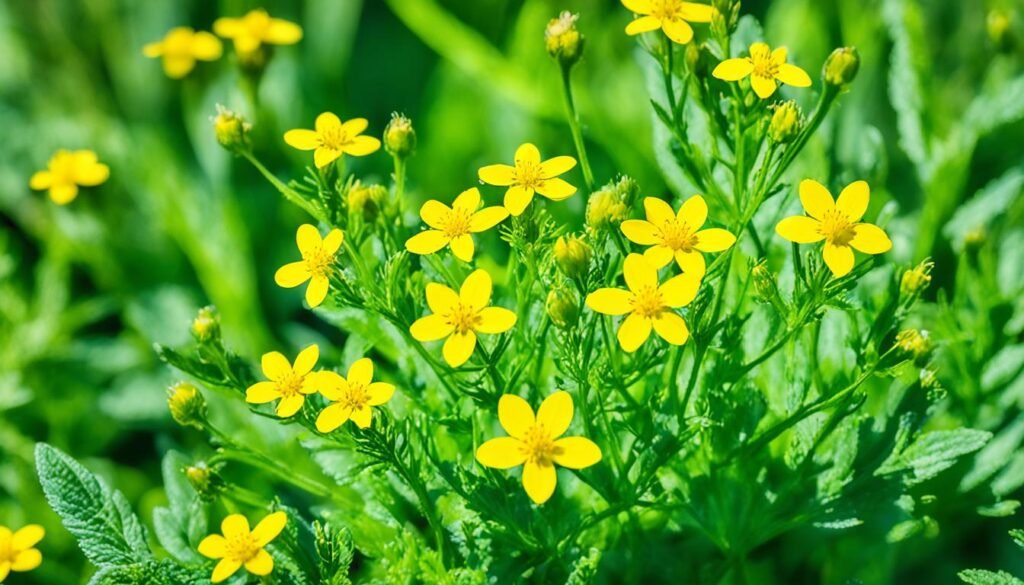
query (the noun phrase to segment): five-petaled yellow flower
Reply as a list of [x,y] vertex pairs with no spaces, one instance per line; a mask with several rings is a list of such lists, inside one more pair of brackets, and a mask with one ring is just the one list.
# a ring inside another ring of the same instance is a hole
[[69,203],[77,197],[79,186],[97,186],[105,182],[109,177],[110,171],[108,166],[99,162],[96,153],[90,150],[82,150],[70,151],[62,149],[57,151],[48,163],[48,170],[35,172],[30,180],[30,188],[37,190],[47,189],[52,202],[62,205]]
[[246,403],[263,404],[280,399],[276,409],[277,415],[281,417],[291,417],[302,408],[306,395],[316,393],[319,377],[311,373],[319,357],[319,348],[315,343],[301,351],[295,359],[294,364],[290,364],[285,356],[278,352],[270,352],[263,355],[261,362],[263,373],[270,380],[258,382],[249,387],[246,392]]
[[603,288],[587,295],[586,304],[593,310],[608,315],[628,315],[619,327],[617,335],[621,347],[628,352],[634,352],[648,339],[652,329],[667,342],[674,345],[683,345],[689,337],[689,330],[683,318],[673,310],[690,304],[696,296],[701,278],[691,273],[684,273],[676,276],[659,285],[657,268],[639,254],[630,254],[624,262],[623,272],[628,289]]
[[486,271],[478,269],[468,276],[457,293],[450,288],[438,283],[428,283],[425,291],[428,305],[433,314],[420,318],[411,325],[410,330],[413,337],[422,342],[447,338],[443,348],[443,355],[450,367],[459,367],[467,361],[475,349],[478,333],[499,334],[511,329],[518,319],[515,313],[505,308],[488,306],[492,292],[492,279]]
[[303,34],[300,26],[289,21],[271,17],[264,9],[254,9],[241,18],[222,17],[216,20],[213,27],[216,34],[222,37],[233,40],[236,51],[243,54],[250,53],[259,49],[262,44],[287,45],[294,44],[301,40]]
[[482,232],[496,225],[508,217],[509,213],[503,206],[493,206],[478,210],[481,202],[481,196],[478,188],[471,188],[461,193],[450,207],[436,200],[429,200],[421,206],[420,214],[422,218],[432,229],[425,230],[411,237],[406,243],[406,249],[413,253],[422,255],[434,253],[446,246],[450,246],[452,253],[458,258],[469,263],[473,258],[475,247],[471,234]]
[[626,220],[621,225],[622,231],[628,239],[637,244],[652,246],[645,251],[644,256],[655,268],[663,268],[674,258],[682,271],[703,278],[707,268],[702,252],[719,252],[727,249],[735,243],[736,237],[726,230],[718,228],[701,229],[707,218],[708,207],[702,195],[695,195],[684,202],[676,214],[664,200],[650,197],[644,199],[647,220]]
[[270,514],[261,520],[251,532],[247,519],[242,514],[231,514],[222,521],[221,527],[222,535],[212,534],[203,539],[199,545],[198,550],[202,555],[212,559],[220,559],[212,574],[211,581],[217,583],[224,581],[236,572],[243,565],[248,572],[258,576],[265,576],[272,572],[274,565],[273,559],[264,549],[282,530],[287,522],[286,513],[278,511]]
[[706,23],[710,22],[715,10],[709,5],[679,0],[622,0],[622,4],[628,9],[641,16],[630,23],[625,29],[627,34],[634,35],[661,29],[669,39],[678,44],[686,44],[692,40],[694,32],[689,22]]
[[840,194],[838,200],[834,200],[828,189],[816,181],[808,179],[800,182],[799,195],[807,216],[794,216],[783,219],[776,227],[776,232],[785,239],[798,244],[819,242],[824,240],[823,259],[835,277],[841,277],[849,273],[854,267],[854,249],[867,254],[882,254],[892,249],[892,242],[881,228],[869,223],[859,223],[869,205],[870,189],[866,181],[857,181],[844,188]]
[[573,418],[573,400],[567,391],[557,391],[543,401],[535,416],[528,402],[516,395],[506,394],[500,398],[498,406],[499,421],[509,436],[491,439],[481,445],[476,452],[476,459],[484,466],[506,470],[523,464],[522,482],[527,495],[538,505],[546,502],[554,492],[557,480],[555,465],[571,469],[582,469],[593,465],[601,460],[602,454],[599,447],[588,438],[575,436],[560,438],[567,430]]
[[378,150],[381,145],[380,139],[360,134],[368,128],[368,121],[363,118],[356,118],[343,123],[334,113],[326,112],[319,115],[315,121],[315,130],[295,129],[287,131],[284,136],[285,143],[299,150],[314,150],[314,160],[316,168],[323,168],[343,155],[360,156],[368,155]]
[[278,269],[275,275],[275,282],[280,286],[286,288],[294,288],[309,280],[305,295],[307,302],[311,308],[319,306],[326,297],[329,287],[329,276],[333,270],[337,252],[343,243],[343,231],[334,228],[322,239],[317,228],[309,224],[302,224],[297,231],[297,245],[303,260],[287,264]]
[[42,558],[40,551],[33,547],[46,535],[42,526],[31,524],[13,532],[5,526],[0,525],[0,582],[4,581],[11,571],[18,572],[24,572],[33,570],[41,564]]
[[322,433],[329,433],[351,419],[360,428],[370,427],[372,416],[371,407],[379,406],[390,400],[395,391],[394,385],[383,382],[372,382],[373,372],[373,364],[370,359],[364,357],[353,363],[345,378],[332,371],[321,371],[319,385],[321,394],[332,402],[320,414],[316,422],[317,429]]
[[177,27],[170,30],[161,41],[150,43],[144,46],[143,51],[144,55],[151,58],[162,57],[164,70],[167,76],[174,79],[179,79],[187,75],[194,67],[197,60],[208,61],[218,60],[222,53],[222,45],[219,39],[209,32],[201,31],[195,31],[189,27]]
[[524,143],[516,151],[514,157],[514,166],[498,164],[481,167],[478,174],[481,181],[491,185],[509,187],[504,197],[504,206],[514,217],[522,214],[536,193],[555,201],[563,200],[573,195],[578,189],[558,176],[574,168],[577,160],[570,156],[558,156],[542,162],[539,150],[533,144]]
[[775,93],[778,82],[797,87],[809,87],[812,83],[807,73],[798,66],[787,63],[787,49],[783,47],[772,50],[766,43],[756,42],[749,47],[750,57],[728,59],[718,64],[712,73],[714,77],[726,81],[737,81],[751,75],[751,85],[755,93],[762,99],[767,99]]

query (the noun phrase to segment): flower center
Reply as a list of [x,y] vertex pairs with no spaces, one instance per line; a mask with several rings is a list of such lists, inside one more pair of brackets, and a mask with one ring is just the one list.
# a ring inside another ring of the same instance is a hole
[[54,183],[73,183],[75,178],[75,174],[76,167],[73,155],[63,153],[56,156],[49,165],[49,170],[52,176]]
[[345,131],[340,127],[331,127],[320,132],[318,136],[322,147],[339,151],[342,147],[351,142],[351,139]]
[[515,173],[516,185],[526,188],[536,188],[544,182],[541,176],[541,168],[539,164],[529,161],[517,161]]
[[252,36],[256,37],[261,40],[265,39],[266,33],[270,26],[270,17],[268,13],[261,9],[257,9],[248,13],[244,18],[244,26]]
[[304,376],[297,375],[293,373],[290,373],[277,380],[276,384],[278,389],[284,397],[292,397],[301,394],[301,390],[304,380]]
[[657,287],[648,285],[634,291],[631,301],[633,308],[633,312],[644,317],[652,318],[657,316],[665,306],[662,296]]
[[237,534],[227,539],[226,550],[226,558],[244,564],[256,556],[260,549],[251,533]]
[[447,216],[445,220],[445,235],[450,238],[454,238],[469,233],[470,225],[473,211],[462,207],[455,207]]
[[549,431],[541,424],[534,424],[526,433],[521,440],[521,447],[528,461],[540,465],[551,465],[554,456],[559,454],[561,450],[555,445],[554,439]]
[[448,323],[454,327],[456,333],[462,334],[474,330],[479,326],[481,319],[477,310],[471,306],[469,306],[458,303],[453,307],[451,311],[447,316]]
[[664,244],[675,251],[691,252],[697,241],[694,231],[691,228],[688,223],[674,220],[664,222],[661,228],[661,234]]
[[651,15],[662,20],[676,20],[681,18],[682,4],[681,0],[654,0],[651,4],[652,8]]
[[774,79],[778,73],[779,65],[772,59],[770,51],[766,50],[752,52],[750,59],[753,65],[753,75],[764,78]]
[[303,253],[303,259],[309,272],[315,276],[326,276],[328,270],[334,262],[334,254],[328,254],[321,244]]
[[837,208],[826,212],[821,224],[820,230],[828,242],[837,246],[847,246],[854,236],[854,226],[849,220],[848,216]]
[[354,410],[360,410],[365,406],[369,399],[366,385],[349,382],[347,391],[343,396],[340,402],[345,406]]

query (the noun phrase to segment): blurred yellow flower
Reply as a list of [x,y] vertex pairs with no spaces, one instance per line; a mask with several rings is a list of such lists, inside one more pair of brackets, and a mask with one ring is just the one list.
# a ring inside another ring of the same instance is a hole
[[546,502],[554,492],[557,480],[555,465],[571,469],[582,469],[598,463],[602,457],[600,449],[592,440],[582,437],[561,437],[567,430],[573,418],[573,400],[567,391],[557,391],[543,401],[536,415],[528,402],[516,395],[506,394],[500,398],[498,408],[499,421],[509,436],[491,439],[482,444],[476,451],[476,461],[487,467],[505,469],[523,465],[522,482],[527,495],[538,505]]
[[835,277],[843,277],[854,268],[854,249],[867,254],[882,254],[892,249],[892,242],[880,227],[867,223],[859,223],[867,209],[871,191],[866,181],[857,181],[844,188],[836,201],[824,186],[816,181],[808,179],[800,182],[799,195],[808,217],[803,215],[785,218],[776,225],[776,232],[785,239],[798,244],[813,243],[824,241],[823,256],[825,262]]
[[755,93],[762,99],[767,99],[775,93],[778,82],[797,87],[809,87],[812,83],[810,78],[804,70],[787,62],[787,49],[783,47],[772,50],[766,43],[758,42],[752,44],[749,49],[750,57],[727,59],[718,64],[711,74],[715,77],[725,81],[737,81],[751,75],[751,85]]
[[622,231],[628,239],[637,244],[650,246],[643,255],[655,268],[662,268],[674,259],[683,272],[702,278],[707,270],[703,252],[721,252],[732,246],[736,240],[735,236],[726,230],[718,228],[701,229],[707,218],[708,208],[702,195],[695,195],[684,202],[676,214],[664,200],[652,197],[645,198],[646,220],[626,220],[621,225]]
[[487,184],[509,187],[504,197],[504,207],[514,216],[521,215],[537,193],[554,201],[564,200],[576,192],[576,187],[557,177],[575,167],[576,161],[572,156],[558,156],[542,162],[539,150],[533,144],[525,143],[518,148],[514,156],[514,166],[498,164],[481,167],[478,174],[480,180]]
[[689,331],[684,319],[671,309],[683,307],[691,303],[697,294],[701,279],[690,273],[678,275],[659,285],[657,268],[639,254],[629,254],[624,263],[623,272],[628,289],[602,288],[588,295],[586,303],[592,310],[608,315],[628,315],[619,327],[617,337],[622,348],[628,352],[634,352],[648,339],[652,329],[667,342],[674,345],[683,345],[689,337]]
[[96,153],[90,150],[81,150],[71,151],[60,149],[50,159],[47,170],[34,173],[30,179],[30,188],[34,190],[48,189],[51,200],[55,203],[62,205],[69,203],[76,198],[79,186],[96,186],[105,182],[109,177],[110,172],[108,166],[99,162]]
[[214,31],[221,37],[233,40],[236,51],[243,54],[255,51],[263,44],[288,45],[297,43],[303,37],[303,32],[300,26],[289,21],[271,17],[264,9],[254,9],[241,18],[232,18],[226,17],[218,18],[214,23]]
[[25,572],[33,570],[41,564],[42,555],[34,546],[41,541],[45,534],[43,527],[35,524],[25,526],[18,530],[13,532],[6,526],[0,525],[0,582],[4,581],[11,571],[18,572]]
[[284,355],[276,351],[267,353],[262,356],[261,364],[264,375],[270,380],[258,382],[249,387],[246,392],[246,403],[263,404],[280,399],[276,409],[277,415],[281,417],[291,417],[302,408],[306,395],[316,392],[319,378],[311,373],[319,357],[319,345],[312,344],[301,351],[291,365]]
[[373,362],[368,358],[361,358],[351,365],[345,378],[330,370],[319,373],[320,380],[318,384],[320,393],[333,403],[321,412],[316,421],[316,428],[322,433],[329,433],[351,419],[360,428],[370,427],[372,416],[371,407],[379,406],[390,400],[395,391],[394,385],[383,382],[372,382],[373,372]]
[[473,259],[475,248],[471,233],[478,233],[490,229],[508,217],[508,210],[498,205],[478,210],[481,202],[481,196],[478,188],[471,188],[461,193],[450,207],[436,200],[429,200],[421,207],[420,214],[422,218],[432,229],[422,231],[408,239],[405,245],[410,252],[422,255],[434,253],[446,246],[450,246],[452,253],[461,260],[469,262]]
[[323,168],[343,155],[360,156],[368,155],[378,150],[381,145],[380,139],[360,134],[368,128],[368,121],[363,118],[356,118],[343,123],[334,113],[326,112],[319,115],[315,121],[315,130],[301,129],[293,129],[285,133],[284,139],[287,144],[299,150],[314,150],[314,161],[317,168]]
[[203,31],[195,31],[189,27],[177,27],[170,30],[161,41],[150,43],[144,46],[143,51],[144,55],[151,58],[162,57],[164,70],[167,76],[174,79],[179,79],[187,75],[194,68],[196,60],[211,61],[219,59],[222,54],[222,44],[213,34]]
[[467,361],[475,349],[478,333],[499,334],[512,328],[518,319],[514,312],[504,308],[488,306],[492,292],[492,279],[486,271],[478,269],[468,276],[457,293],[450,288],[438,283],[428,283],[426,287],[427,303],[433,314],[420,318],[411,325],[410,332],[415,339],[422,342],[447,338],[443,348],[443,356],[450,367],[459,367]]
[[242,514],[231,514],[224,519],[221,525],[222,535],[212,534],[203,539],[198,546],[198,552],[211,559],[220,559],[212,574],[211,581],[217,583],[224,581],[244,565],[245,569],[250,573],[257,576],[270,575],[274,566],[274,560],[263,548],[277,537],[287,523],[286,513],[278,511],[270,514],[264,518],[250,531],[248,520]]
[[298,248],[302,256],[302,260],[284,265],[275,273],[275,281],[280,287],[293,288],[310,281],[304,297],[311,308],[319,306],[326,297],[329,287],[329,276],[333,270],[337,252],[342,245],[344,236],[341,230],[333,229],[322,239],[317,228],[309,224],[303,224],[298,228],[296,238]]
[[674,42],[680,44],[686,44],[692,40],[694,32],[689,22],[706,23],[710,22],[715,10],[709,5],[677,0],[622,0],[622,4],[628,9],[641,16],[630,23],[625,29],[627,34],[635,35],[660,29]]

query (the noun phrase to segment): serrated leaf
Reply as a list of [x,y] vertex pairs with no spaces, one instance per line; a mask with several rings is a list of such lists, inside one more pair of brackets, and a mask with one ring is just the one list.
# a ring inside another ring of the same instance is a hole
[[876,475],[884,475],[905,472],[910,472],[903,480],[909,485],[915,485],[931,478],[955,464],[958,458],[982,448],[992,436],[989,432],[973,429],[957,429],[933,431],[919,435],[906,449],[894,453],[876,470]]
[[973,585],[1024,585],[1024,582],[1010,574],[1003,571],[995,572],[978,569],[969,569],[958,573],[959,578],[966,583]]
[[920,177],[926,178],[932,175],[928,141],[921,114],[925,106],[923,77],[927,71],[929,50],[925,44],[924,22],[920,7],[915,3],[904,0],[884,0],[882,13],[893,43],[891,62],[889,70],[889,96],[897,115],[897,125],[900,145],[917,168]]
[[200,585],[209,583],[209,577],[206,573],[199,570],[182,567],[168,560],[158,562],[152,561],[123,566],[103,568],[93,576],[88,585]]
[[959,486],[960,492],[966,492],[979,486],[1008,464],[1024,438],[1024,415],[1021,415],[1008,427],[999,432],[977,455],[971,469],[963,478]]
[[976,228],[989,226],[995,218],[1002,216],[1019,196],[1024,185],[1024,171],[1015,168],[985,185],[968,201],[959,207],[943,228],[943,234],[953,245],[956,250],[962,250],[966,235]]

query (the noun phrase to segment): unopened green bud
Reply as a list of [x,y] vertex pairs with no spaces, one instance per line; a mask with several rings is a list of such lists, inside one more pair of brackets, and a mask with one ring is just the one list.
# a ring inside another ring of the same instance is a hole
[[713,0],[711,4],[713,8],[711,24],[711,30],[714,35],[719,36],[729,36],[737,29],[741,1],[737,0]]
[[1001,9],[993,9],[988,14],[986,22],[986,28],[990,40],[997,50],[1005,52],[1011,50],[1013,45],[1012,22],[1011,14]]
[[823,67],[823,77],[826,84],[838,87],[843,87],[852,82],[855,78],[859,69],[860,60],[856,48],[852,47],[836,48],[827,59]]
[[218,337],[220,333],[220,326],[219,317],[214,306],[208,306],[200,309],[191,326],[191,331],[194,337],[198,342],[203,343],[207,342]]
[[900,285],[900,289],[901,295],[908,298],[917,296],[927,288],[931,281],[931,272],[934,266],[933,261],[925,259],[915,267],[904,272],[901,278]]
[[554,248],[554,254],[556,265],[567,277],[575,279],[585,277],[589,270],[589,265],[592,254],[591,248],[580,238],[573,236],[562,236],[556,242]]
[[224,483],[220,476],[204,462],[197,462],[195,465],[189,466],[184,470],[185,477],[196,492],[200,499],[204,501],[210,501],[217,496],[224,485]]
[[932,346],[927,332],[912,329],[902,331],[897,335],[895,345],[906,357],[915,361],[922,361],[931,353]]
[[585,38],[577,29],[576,22],[579,16],[564,10],[558,17],[549,21],[545,31],[545,41],[547,52],[558,61],[561,66],[565,68],[572,67],[582,56]]
[[404,115],[396,112],[392,116],[384,131],[383,138],[383,142],[387,152],[396,157],[404,159],[412,155],[416,147],[417,141],[416,134],[412,124],[411,120]]
[[612,190],[602,189],[591,195],[586,208],[586,224],[593,229],[600,229],[619,224],[626,218],[627,212],[626,206]]
[[709,77],[713,68],[712,62],[713,58],[705,43],[699,43],[691,42],[686,45],[685,58],[688,68],[696,78],[701,79]]
[[579,315],[579,305],[575,294],[570,290],[564,287],[559,287],[550,291],[547,296],[545,305],[546,311],[553,324],[562,329],[568,329],[574,327],[577,322]]
[[380,185],[362,185],[357,183],[349,190],[348,197],[348,201],[349,211],[354,214],[362,214],[362,216],[367,222],[371,222],[375,220],[387,196],[387,189]]
[[168,405],[172,416],[177,423],[183,426],[192,426],[200,429],[204,427],[206,419],[206,405],[205,398],[194,385],[186,382],[180,382],[171,387],[168,392]]
[[786,309],[785,305],[780,296],[775,277],[768,269],[764,260],[761,260],[750,269],[756,295],[758,299],[775,307],[780,313],[784,313]]
[[800,110],[795,101],[789,100],[776,107],[771,119],[768,130],[769,137],[775,144],[786,144],[794,140],[801,130],[803,125]]
[[219,144],[229,151],[236,153],[249,148],[249,133],[252,127],[242,116],[227,109],[218,103],[216,107],[217,114],[211,119],[213,123],[215,136]]
[[985,243],[987,239],[987,234],[985,228],[982,226],[978,226],[966,232],[964,242],[965,250],[970,253],[976,253]]

